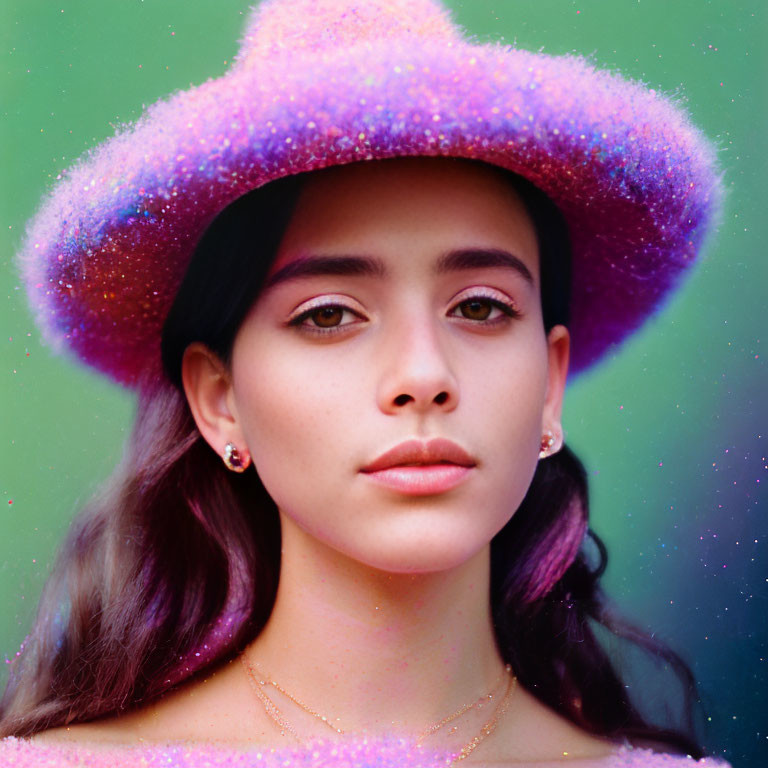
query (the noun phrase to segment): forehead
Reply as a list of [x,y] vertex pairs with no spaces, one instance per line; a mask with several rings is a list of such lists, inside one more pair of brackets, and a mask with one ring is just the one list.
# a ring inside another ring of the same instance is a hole
[[318,253],[352,253],[388,258],[428,258],[460,248],[504,249],[519,257],[535,276],[538,272],[538,250],[534,227],[519,195],[502,172],[484,164],[449,158],[400,158],[391,160],[363,162],[316,172],[308,176],[270,272],[274,272],[294,260]]

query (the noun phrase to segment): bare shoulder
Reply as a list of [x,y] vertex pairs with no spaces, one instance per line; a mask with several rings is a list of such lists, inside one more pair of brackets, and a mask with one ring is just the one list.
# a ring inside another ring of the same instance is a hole
[[[610,764],[609,757],[623,749],[620,743],[585,731],[542,702],[522,686],[518,686],[513,702],[499,730],[501,738],[496,740],[495,748],[487,752],[487,758],[476,761],[475,768],[499,768],[513,766],[517,768],[529,763],[537,768],[542,768],[569,763],[575,765],[599,765]],[[656,756],[666,764],[672,766],[675,757],[686,759],[682,753],[675,753],[668,744],[647,740],[631,740],[631,748],[636,750],[634,765],[656,765]],[[706,762],[706,768],[729,768]]]
[[243,719],[252,714],[254,727],[248,730],[247,743],[258,744],[269,736],[259,728],[259,710],[253,706],[253,696],[244,677],[239,671],[239,665],[225,664],[205,675],[182,685],[149,704],[133,711],[106,717],[94,721],[49,729],[35,735],[31,740],[40,744],[73,744],[95,746],[129,746],[173,743],[174,742],[243,743]]
[[500,738],[496,739],[495,754],[491,764],[567,762],[578,760],[598,760],[614,754],[621,746],[615,742],[590,733],[578,727],[566,718],[550,708],[523,687],[519,685],[511,705],[500,728]]

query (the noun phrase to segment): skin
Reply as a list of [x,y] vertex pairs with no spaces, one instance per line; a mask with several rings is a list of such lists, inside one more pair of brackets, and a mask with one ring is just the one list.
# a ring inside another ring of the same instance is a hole
[[[429,573],[457,568],[480,553],[521,502],[535,470],[543,431],[561,433],[560,412],[568,349],[567,331],[560,326],[546,339],[541,318],[535,232],[515,194],[493,173],[461,162],[414,160],[336,169],[314,179],[302,196],[270,274],[305,256],[346,254],[375,256],[388,268],[389,277],[323,276],[285,282],[262,294],[234,340],[231,372],[221,371],[202,349],[189,350],[185,367],[188,395],[203,435],[218,453],[228,440],[248,452],[286,525],[303,531],[313,552],[320,546],[366,566],[390,573]],[[478,462],[472,478],[452,493],[416,499],[376,489],[358,470],[389,448],[409,438],[447,437],[463,446]],[[436,277],[433,271],[440,254],[463,247],[499,249],[519,256],[534,277],[532,284],[508,268],[461,270]],[[511,318],[495,307],[485,323],[463,317],[459,303],[482,293],[516,305],[520,318]],[[286,322],[317,301],[348,306],[335,328],[318,329],[315,317],[300,326],[286,327]],[[195,365],[208,377],[203,387]]]
[[[542,433],[550,430],[562,444],[561,410],[568,365],[569,337],[563,326],[543,331],[536,233],[520,199],[499,174],[488,167],[461,161],[411,158],[341,167],[312,175],[304,189],[269,275],[308,257],[344,255],[380,260],[386,275],[318,275],[282,282],[261,294],[236,336],[230,368],[199,343],[188,347],[183,364],[184,389],[201,434],[218,454],[232,441],[246,462],[252,462],[279,509],[283,544],[279,588],[272,616],[245,655],[309,706],[336,718],[347,732],[417,732],[495,687],[504,666],[495,644],[488,604],[490,541],[514,513],[527,490],[537,463]],[[290,744],[263,711],[240,664],[234,662],[180,688],[153,705],[121,718],[73,728],[67,737],[100,741],[187,739],[231,743]],[[616,746],[580,731],[518,685],[502,723],[467,762],[490,765],[603,756]],[[477,462],[462,484],[444,493],[413,497],[377,485],[359,470],[386,450],[409,438],[446,437],[462,446]],[[526,266],[530,281],[510,267],[489,266],[435,273],[439,258],[458,248],[512,253]],[[319,722],[275,693],[277,703],[302,734],[328,735]],[[488,709],[465,716],[452,747],[465,744],[488,718]],[[493,301],[515,309],[511,317]]]

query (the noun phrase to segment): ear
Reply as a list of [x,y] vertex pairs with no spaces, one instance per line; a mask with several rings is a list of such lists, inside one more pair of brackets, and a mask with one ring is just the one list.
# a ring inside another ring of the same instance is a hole
[[556,325],[549,332],[547,337],[548,355],[548,369],[547,390],[543,412],[542,427],[542,433],[551,432],[555,437],[555,443],[552,447],[552,454],[562,447],[564,440],[561,418],[565,387],[568,371],[570,348],[570,336],[566,327],[562,325]]
[[219,456],[224,456],[226,443],[233,443],[237,450],[243,465],[247,466],[250,460],[233,401],[231,377],[227,368],[217,355],[202,343],[196,342],[187,347],[183,355],[181,374],[184,391],[194,419],[202,436]]

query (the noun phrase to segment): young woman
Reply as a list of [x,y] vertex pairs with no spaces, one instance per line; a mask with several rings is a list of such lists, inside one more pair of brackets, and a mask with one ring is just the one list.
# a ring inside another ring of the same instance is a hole
[[[76,522],[2,702],[4,763],[51,760],[113,764],[283,764],[287,748],[296,764],[351,760],[358,764],[572,764],[590,766],[670,764],[672,753],[702,757],[693,726],[693,678],[676,656],[610,613],[598,587],[606,553],[589,527],[582,465],[564,445],[560,411],[567,372],[586,368],[641,323],[695,255],[717,205],[718,183],[708,147],[678,111],[652,93],[574,61],[467,43],[434,2],[272,1],[253,14],[238,62],[227,76],[159,104],[133,129],[108,143],[60,184],[33,224],[23,259],[30,292],[49,337],[69,346],[82,360],[139,392],[138,416],[126,458],[108,489]],[[624,638],[674,667],[685,696],[677,722],[651,723],[626,688],[611,638]]]

